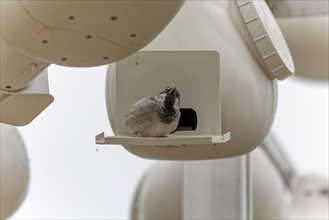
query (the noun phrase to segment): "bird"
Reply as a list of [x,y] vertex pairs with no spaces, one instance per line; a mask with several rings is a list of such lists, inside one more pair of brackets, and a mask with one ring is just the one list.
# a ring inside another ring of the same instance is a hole
[[133,104],[131,108],[127,114],[126,125],[130,134],[135,135],[139,137],[164,137],[171,133],[175,132],[177,128],[179,122],[180,114],[180,94],[178,90],[174,87],[169,87],[169,86],[157,95],[153,97],[143,98]]

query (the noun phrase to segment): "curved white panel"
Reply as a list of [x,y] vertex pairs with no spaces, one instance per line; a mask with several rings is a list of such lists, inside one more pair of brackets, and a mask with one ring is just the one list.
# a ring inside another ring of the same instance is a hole
[[183,1],[137,1],[133,2],[127,1],[37,1],[23,1],[13,0],[11,1],[1,1],[1,20],[6,22],[1,22],[1,35],[5,41],[20,52],[28,56],[46,63],[54,63],[67,66],[93,66],[107,64],[118,60],[129,55],[143,47],[151,41],[168,23],[175,15],[183,3]]
[[28,189],[29,179],[29,167],[27,155],[23,141],[19,133],[15,127],[8,125],[4,124],[0,124],[1,138],[0,137],[1,145],[0,143],[1,151],[1,179],[1,191],[0,196],[1,200],[0,204],[0,208],[1,220],[8,217],[15,212],[15,211],[20,205],[24,199]]
[[[222,122],[222,133],[231,132],[231,140],[215,147],[208,145],[199,145],[195,147],[185,148],[156,148],[148,146],[144,146],[134,147],[126,146],[127,150],[139,156],[148,158],[177,160],[186,159],[205,159],[231,157],[247,153],[254,149],[261,143],[271,127],[275,115],[277,99],[277,86],[276,81],[268,78],[263,69],[258,63],[249,49],[244,40],[236,28],[230,14],[230,1],[187,1],[175,18],[159,36],[150,44],[145,48],[151,50],[217,50],[220,55],[221,112]],[[111,65],[108,71],[107,82],[107,108],[109,117],[115,117],[114,107],[118,101],[115,97],[116,85],[114,87],[115,77],[113,66]],[[140,79],[146,88],[152,81],[145,79]],[[113,130],[116,128],[115,119],[110,119]],[[138,90],[139,83],[135,83],[136,88],[132,87],[128,88],[132,91]],[[201,85],[206,87],[209,85],[203,84]],[[179,80],[183,81],[185,79],[181,78]],[[186,94],[181,94],[182,98]]]

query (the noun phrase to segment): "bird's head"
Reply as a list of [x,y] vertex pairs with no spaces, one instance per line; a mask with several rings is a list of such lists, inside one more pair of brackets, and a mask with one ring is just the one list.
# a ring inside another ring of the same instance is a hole
[[178,98],[176,99],[180,100],[180,94],[176,88],[177,87],[169,87],[169,86],[159,94],[164,94],[166,96],[170,96],[174,98]]
[[174,87],[169,87],[169,86],[159,94],[158,97],[162,97],[159,99],[162,99],[163,103],[165,108],[169,109],[169,108],[173,109],[174,108],[179,109],[180,105],[180,94],[176,88]]
[[176,88],[174,87],[168,87],[156,96],[162,105],[162,106],[159,110],[159,114],[162,121],[162,122],[166,123],[170,123],[174,121],[177,117],[180,117],[180,94]]

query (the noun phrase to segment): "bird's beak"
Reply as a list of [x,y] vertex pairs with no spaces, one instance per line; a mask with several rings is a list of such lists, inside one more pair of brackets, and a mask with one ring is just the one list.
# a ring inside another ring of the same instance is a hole
[[177,91],[175,87],[171,88],[170,88],[168,92],[169,93],[175,95],[176,95]]
[[180,95],[177,89],[174,87],[175,88],[171,88],[169,92],[169,94],[171,94],[175,97],[179,99],[180,99]]
[[178,93],[177,89],[174,87],[173,88],[169,88],[169,91],[168,89],[167,94],[171,94],[172,96],[176,97]]
[[175,97],[180,98],[180,95],[177,89],[175,88],[177,87],[167,87],[165,90],[160,93],[161,94],[167,94],[167,95],[169,94]]
[[171,88],[169,87],[166,88],[166,89],[159,93],[160,94],[167,94],[169,89]]

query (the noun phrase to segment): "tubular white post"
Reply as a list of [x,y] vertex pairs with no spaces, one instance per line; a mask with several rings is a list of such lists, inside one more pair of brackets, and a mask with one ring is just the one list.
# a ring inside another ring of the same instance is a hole
[[208,161],[201,161],[185,162],[184,166],[183,187],[183,219],[252,219],[252,212],[251,181],[249,158],[247,155],[234,158]]
[[261,146],[269,158],[273,163],[279,172],[288,188],[293,189],[297,179],[297,172],[289,157],[287,155],[284,150],[284,148],[276,136],[272,133],[270,133],[264,140]]

